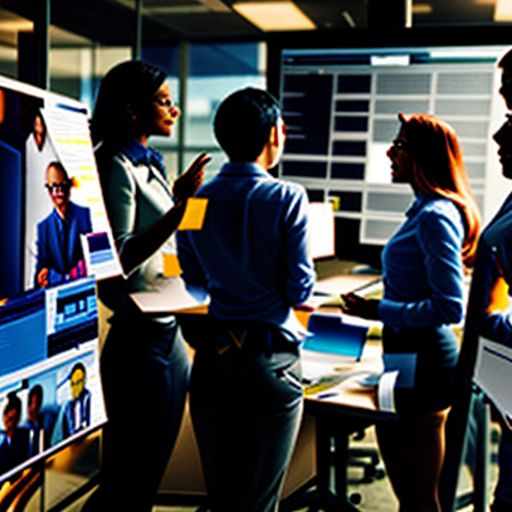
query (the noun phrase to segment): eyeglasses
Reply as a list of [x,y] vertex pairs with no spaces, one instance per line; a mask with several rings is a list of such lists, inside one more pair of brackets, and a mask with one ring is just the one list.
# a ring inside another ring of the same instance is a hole
[[175,103],[171,98],[155,97],[152,100],[153,102],[162,107],[169,108],[167,109],[173,108],[177,105]]
[[72,381],[71,379],[70,384],[72,387],[76,387],[81,385],[85,382],[85,378],[81,378],[74,381]]
[[407,151],[410,147],[408,142],[406,140],[402,139],[396,139],[392,141],[392,146],[391,146],[394,150],[398,150]]
[[71,183],[67,181],[66,182],[60,183],[45,184],[45,186],[49,192],[53,194],[59,190],[63,192],[68,192],[71,187]]

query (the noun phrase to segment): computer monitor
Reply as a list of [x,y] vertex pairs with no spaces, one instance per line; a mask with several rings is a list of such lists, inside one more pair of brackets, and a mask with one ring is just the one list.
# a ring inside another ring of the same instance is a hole
[[282,178],[303,183],[313,201],[332,200],[336,205],[336,255],[347,259],[378,263],[381,248],[403,220],[405,211],[413,199],[410,186],[391,184],[390,164],[385,153],[399,128],[398,113],[431,113],[443,119],[455,129],[462,147],[466,167],[474,195],[482,211],[484,222],[490,219],[508,189],[503,183],[492,135],[504,120],[505,106],[498,93],[500,75],[495,62],[509,48],[510,40],[506,27],[479,31],[466,27],[434,30],[420,29],[373,33],[356,29],[324,35],[280,35],[270,39],[268,63],[268,88],[280,98],[288,133],[288,139],[278,173]]
[[328,202],[310,202],[308,210],[309,224],[308,241],[310,248],[311,256],[314,260],[318,260],[335,256],[335,228],[333,210],[332,204]]
[[39,290],[8,301],[0,307],[0,376],[16,371],[44,360],[47,356],[46,333],[46,319],[45,296],[44,292]]

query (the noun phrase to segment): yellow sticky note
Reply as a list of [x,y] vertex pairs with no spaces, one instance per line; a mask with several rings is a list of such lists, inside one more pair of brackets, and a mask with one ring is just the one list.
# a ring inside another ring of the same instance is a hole
[[178,230],[198,230],[202,229],[206,212],[208,201],[206,198],[188,198],[186,208],[183,217],[178,227]]
[[175,254],[163,253],[163,276],[168,278],[175,277],[179,276],[182,272],[177,255]]

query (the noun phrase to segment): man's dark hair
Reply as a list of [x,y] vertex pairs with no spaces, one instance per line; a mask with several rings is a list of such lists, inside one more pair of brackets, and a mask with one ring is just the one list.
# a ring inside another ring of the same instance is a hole
[[260,154],[269,138],[271,130],[276,124],[281,115],[278,101],[270,94],[263,90],[249,87],[235,92],[222,101],[216,113],[214,123],[215,136],[219,144],[232,162],[253,162]]
[[85,365],[81,362],[78,362],[74,364],[69,374],[69,378],[71,378],[71,377],[75,371],[80,370],[86,375],[87,374]]
[[36,384],[30,389],[28,397],[29,401],[30,402],[33,396],[35,396],[37,400],[39,407],[42,403],[43,397],[43,389],[41,385],[40,384]]
[[497,67],[503,70],[510,72],[512,71],[512,49],[510,49],[502,56],[498,62]]
[[12,410],[16,410],[18,415],[18,417],[21,413],[22,403],[20,399],[15,392],[9,392],[7,396],[7,402],[4,408],[3,412],[4,416],[8,411]]

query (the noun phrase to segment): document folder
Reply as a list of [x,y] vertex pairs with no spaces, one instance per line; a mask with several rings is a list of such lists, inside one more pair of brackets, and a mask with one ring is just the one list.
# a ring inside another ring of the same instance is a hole
[[303,345],[304,349],[316,352],[331,354],[341,356],[346,356],[358,361],[361,357],[366,339],[368,326],[351,324],[346,322],[340,315],[334,314],[318,313],[314,313],[310,316],[307,329],[312,334],[306,338]]

